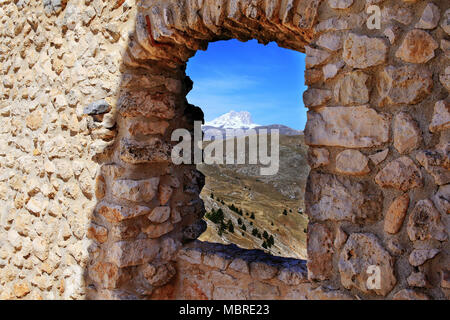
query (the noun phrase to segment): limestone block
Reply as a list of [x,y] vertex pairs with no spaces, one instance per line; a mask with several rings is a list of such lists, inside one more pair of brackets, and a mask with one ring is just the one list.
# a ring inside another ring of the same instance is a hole
[[429,174],[433,176],[434,180],[437,185],[442,185],[446,184],[450,182],[450,159],[449,154],[444,151],[446,150],[424,150],[417,153],[416,158],[419,163],[424,167]]
[[435,257],[440,251],[439,249],[414,249],[411,253],[408,260],[411,265],[416,267],[424,264],[426,261],[431,259]]
[[400,154],[408,153],[412,151],[418,147],[422,139],[421,138],[422,134],[418,125],[416,121],[412,118],[410,114],[405,112],[399,112],[394,118],[394,126],[393,130],[394,138],[394,146]]
[[388,51],[388,47],[382,39],[378,38],[372,38],[362,35],[358,35],[350,32],[344,43],[343,50],[343,60],[352,67],[356,68],[363,69],[381,64],[386,61]]
[[311,218],[322,221],[324,220],[345,221],[376,221],[379,215],[382,211],[383,197],[379,189],[373,187],[366,182],[355,182],[348,178],[326,174],[311,172],[307,182],[305,197],[306,211]]
[[158,188],[159,182],[159,177],[154,177],[149,179],[139,180],[114,180],[111,185],[111,191],[114,196],[120,199],[126,200],[134,202],[141,202],[139,201],[147,202],[151,201],[155,196]]
[[445,226],[441,220],[441,216],[430,200],[427,199],[418,201],[413,210],[410,214],[407,226],[407,231],[410,241],[423,240],[434,239],[440,241],[445,241],[448,237]]
[[428,3],[423,11],[419,21],[416,23],[415,27],[421,29],[432,29],[436,28],[439,22],[440,18],[440,10],[434,3],[430,2],[431,3]]
[[[338,265],[342,284],[345,288],[350,289],[354,287],[365,293],[374,292],[378,295],[386,296],[394,287],[397,282],[394,271],[394,260],[386,250],[382,246],[377,238],[373,234],[361,233],[352,233],[341,252]],[[370,275],[368,271],[369,266],[377,266],[380,271],[380,288],[376,287],[372,289],[367,286],[367,282]]]
[[370,92],[368,86],[369,76],[361,71],[356,71],[347,73],[341,78],[337,82],[334,88],[334,97],[337,102],[343,105],[361,105],[369,102],[369,96]]
[[419,169],[411,159],[405,156],[399,158],[388,163],[375,177],[375,181],[378,185],[382,187],[387,188],[391,187],[402,191],[406,191],[415,188],[419,188],[423,186],[423,180],[422,175]]
[[129,266],[139,265],[152,260],[158,253],[160,249],[159,241],[151,239],[140,239],[136,240],[126,241],[121,241],[114,243],[111,247],[108,252],[108,258],[109,262],[113,263],[117,266],[121,268]]
[[390,66],[384,68],[380,75],[379,81],[377,85],[380,96],[379,106],[409,104],[417,104],[426,98],[432,92],[433,84],[432,75],[428,68],[422,66],[408,65],[398,67]]
[[445,130],[450,129],[450,100],[439,100],[441,101],[437,101],[434,107],[434,111],[433,116],[431,122],[429,126],[429,130],[434,133],[435,132],[437,132]]
[[391,234],[396,234],[401,228],[406,215],[409,204],[410,199],[408,194],[406,193],[394,199],[387,212],[385,217],[384,224],[384,231]]
[[356,107],[324,107],[307,113],[308,119],[305,129],[305,140],[306,144],[311,145],[336,146],[350,148],[359,148],[379,146],[385,143],[389,140],[389,117],[374,110],[366,106],[358,106]]
[[336,158],[336,170],[338,173],[352,175],[364,175],[370,172],[368,165],[368,158],[359,151],[355,150],[348,149],[339,153]]
[[396,53],[396,57],[401,59],[406,62],[415,63],[425,63],[432,59],[435,55],[434,52],[439,46],[437,42],[426,32],[422,30],[415,29],[408,32],[405,37],[401,45]]
[[332,260],[333,250],[333,244],[332,235],[329,229],[324,224],[315,223],[308,227],[307,249],[308,259],[307,265],[308,271],[308,280],[324,280],[329,278],[333,272]]

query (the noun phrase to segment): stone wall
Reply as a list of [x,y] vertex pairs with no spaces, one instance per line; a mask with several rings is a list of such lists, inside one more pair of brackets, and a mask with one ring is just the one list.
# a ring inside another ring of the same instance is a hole
[[[344,298],[445,299],[449,296],[449,127],[449,45],[450,11],[447,1],[331,0],[179,0],[161,1],[45,0],[0,0],[0,112],[1,116],[0,181],[0,299],[124,299],[195,298],[340,299]],[[191,165],[174,165],[170,159],[172,130],[179,128],[193,129],[193,121],[204,119],[200,108],[189,104],[185,98],[193,83],[185,74],[186,62],[198,50],[205,50],[209,42],[234,38],[242,40],[256,39],[264,44],[274,40],[280,47],[306,52],[306,91],[303,98],[309,110],[305,136],[310,148],[311,172],[305,194],[308,218],[308,263],[272,257],[257,252],[193,241],[204,231],[203,204],[199,196],[205,178]],[[381,29],[368,30],[366,8],[373,3],[381,9]],[[367,289],[368,269],[373,265],[381,272],[381,287]]]

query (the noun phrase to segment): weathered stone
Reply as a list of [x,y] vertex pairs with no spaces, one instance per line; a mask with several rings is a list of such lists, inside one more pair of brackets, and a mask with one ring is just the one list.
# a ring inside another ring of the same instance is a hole
[[250,265],[250,274],[253,278],[261,280],[268,280],[274,278],[278,272],[277,268],[269,264],[262,262],[257,261],[255,262],[251,262]]
[[389,238],[386,244],[387,248],[391,254],[395,256],[399,256],[403,254],[405,250],[398,240],[394,238]]
[[440,186],[438,190],[434,196],[433,197],[433,201],[437,209],[443,214],[450,214],[450,184]]
[[40,111],[34,111],[26,117],[26,125],[29,129],[33,130],[37,130],[38,129],[42,126],[43,120],[42,112]]
[[[365,293],[374,292],[378,295],[385,296],[393,289],[397,281],[394,272],[394,260],[386,250],[381,245],[378,240],[373,234],[353,233],[350,236],[341,252],[338,265],[342,284],[345,288],[350,289],[354,287]],[[380,286],[368,287],[368,283],[370,275],[369,266],[378,266],[380,273]]]
[[208,253],[203,256],[203,263],[208,266],[215,268],[222,271],[227,269],[231,262],[232,261],[222,254],[212,253]]
[[435,132],[437,132],[445,130],[450,129],[450,100],[446,99],[448,100],[443,100],[437,101],[434,107],[434,110],[433,117],[429,126],[429,130],[434,133]]
[[342,48],[343,44],[342,41],[342,37],[340,34],[336,33],[325,33],[320,36],[317,41],[317,45],[321,46],[322,47],[331,51],[336,51]]
[[164,135],[164,134],[169,126],[168,122],[164,120],[158,121],[135,120],[134,121],[130,121],[128,129],[129,133],[134,136],[141,134],[142,135],[148,135],[157,134]]
[[159,201],[161,205],[166,205],[168,202],[173,192],[172,186],[161,184],[159,186],[159,191],[158,195]]
[[428,282],[424,273],[422,272],[412,272],[408,278],[407,279],[408,285],[412,287],[426,287],[428,284]]
[[83,109],[83,113],[89,115],[97,115],[107,113],[110,109],[111,108],[108,102],[104,100],[101,100],[93,102],[87,106]]
[[379,164],[385,160],[389,152],[389,151],[388,147],[387,149],[380,151],[374,154],[368,156],[371,161],[372,161],[374,165],[378,165]]
[[114,180],[111,187],[111,191],[114,196],[120,199],[126,200],[134,202],[148,202],[152,200],[155,196],[158,188],[159,182],[159,177],[154,177],[149,179],[139,180]]
[[316,66],[324,64],[329,58],[331,54],[323,50],[317,49],[312,48],[308,46],[305,46],[305,51],[306,55],[305,62],[306,68],[312,68]]
[[400,28],[399,28],[395,26],[389,26],[384,30],[384,34],[388,39],[391,44],[394,44],[399,36],[401,31]]
[[353,4],[353,0],[328,0],[328,3],[331,8],[336,9],[344,9],[348,8]]
[[393,300],[429,300],[429,298],[427,295],[420,292],[417,292],[413,290],[409,289],[403,289],[398,292],[393,296]]
[[404,156],[399,158],[388,163],[375,177],[375,181],[378,185],[382,187],[387,188],[391,187],[403,191],[407,191],[411,189],[423,186],[423,179],[420,170],[410,158]]
[[333,267],[332,266],[333,244],[332,235],[329,229],[324,225],[318,223],[309,225],[308,229],[307,248],[308,260],[307,264],[308,272],[308,279],[313,280],[323,280],[327,279],[331,276]]
[[365,182],[355,182],[345,177],[341,177],[328,174],[323,174],[311,172],[308,179],[305,196],[306,211],[311,218],[322,221],[325,220],[344,221],[376,221],[379,215],[382,211],[383,197],[381,191]]
[[98,262],[90,266],[88,270],[90,278],[104,287],[110,289],[119,287],[120,281],[126,279],[125,273],[119,268],[115,264],[106,262]]
[[338,173],[352,175],[364,175],[370,172],[368,165],[368,158],[359,151],[357,150],[352,150],[348,149],[339,153],[336,158],[336,170]]
[[166,206],[161,206],[153,209],[151,213],[148,215],[148,219],[152,222],[157,223],[162,223],[166,221],[170,216],[170,207]]
[[152,224],[145,228],[143,228],[143,232],[146,233],[149,238],[158,238],[165,234],[169,233],[170,232],[174,229],[174,225],[169,221],[166,221],[166,222],[158,224]]
[[201,219],[199,219],[194,223],[190,225],[185,227],[183,230],[183,238],[185,241],[189,241],[197,239],[206,229],[207,225],[205,221]]
[[302,283],[304,283],[308,282],[307,277],[307,269],[305,264],[298,264],[298,265],[287,267],[289,268],[281,268],[281,269],[277,278],[288,285],[293,286],[297,286],[301,284]]
[[410,25],[414,18],[414,14],[412,10],[408,7],[404,6],[400,3],[397,2],[392,5],[387,5],[383,6],[381,13],[381,24],[392,23],[392,19],[404,25]]
[[416,23],[415,27],[421,29],[432,29],[436,28],[439,22],[440,18],[440,10],[435,4],[430,2],[431,3],[428,3],[423,11],[419,21]]
[[125,206],[117,205],[105,202],[102,202],[98,205],[97,210],[98,214],[104,217],[108,221],[114,224],[118,223],[124,220],[131,219],[140,216],[150,214],[151,210],[150,208],[143,206],[129,206],[131,207]]
[[158,264],[145,264],[139,268],[139,271],[148,282],[151,286],[162,286],[169,282],[173,277],[176,273],[174,266],[170,263],[162,263]]
[[449,35],[450,35],[450,9],[447,9],[444,14],[440,25],[443,30]]
[[158,94],[150,95],[143,90],[131,93],[126,93],[119,97],[117,104],[119,113],[124,117],[135,117],[139,116],[148,117],[154,117],[168,120],[173,118],[175,114],[175,100],[173,96]]
[[329,151],[325,148],[312,148],[312,147],[308,149],[308,164],[313,168],[318,168],[322,166],[325,166],[329,164]]
[[23,282],[21,282],[14,284],[14,289],[13,287],[14,294],[17,298],[21,298],[25,296],[31,292],[31,290],[28,284],[27,283],[22,281]]
[[331,98],[332,94],[331,90],[324,89],[320,89],[310,88],[305,91],[304,90],[303,97],[304,105],[309,108],[322,106],[326,104]]
[[384,41],[378,38],[371,38],[366,36],[362,36],[352,33],[350,33],[344,43],[343,50],[343,60],[352,67],[362,69],[378,65],[385,62],[387,55],[388,49]]
[[433,176],[434,180],[437,185],[442,185],[450,183],[450,157],[449,152],[445,153],[445,150],[424,150],[416,154],[416,159],[426,170],[429,174]]
[[274,297],[278,297],[280,294],[280,289],[276,286],[266,283],[258,281],[249,284],[248,289],[249,287],[249,294],[251,299],[261,300],[270,299],[274,299]]
[[249,274],[249,267],[247,261],[243,260],[245,259],[236,258],[230,263],[229,268],[241,273],[248,274]]
[[200,250],[196,250],[183,248],[183,249],[180,250],[178,254],[178,258],[183,260],[191,264],[201,264],[202,262],[202,253]]
[[421,141],[421,132],[419,127],[416,121],[412,118],[410,114],[405,112],[399,112],[394,118],[394,127],[393,131],[394,139],[394,146],[400,154],[408,153],[412,151],[418,147]]
[[388,210],[385,217],[384,224],[384,231],[391,234],[395,234],[399,231],[402,226],[409,204],[410,199],[407,193],[398,197],[393,201]]
[[439,79],[442,85],[449,91],[450,91],[450,66],[447,66],[442,74],[440,74]]
[[105,227],[98,225],[94,223],[91,223],[90,227],[89,227],[87,235],[88,237],[89,238],[97,240],[99,243],[103,243],[107,241],[108,235],[108,231]]
[[441,273],[441,287],[446,289],[450,289],[450,270],[442,270]]
[[339,61],[335,63],[330,63],[322,67],[322,70],[321,75],[323,75],[323,79],[326,80],[334,78],[337,75],[338,71],[346,64],[342,61]]
[[108,252],[108,256],[109,262],[113,263],[121,268],[129,266],[139,265],[152,260],[158,253],[160,249],[159,242],[158,240],[146,239],[138,239],[140,240],[124,241],[120,241],[113,244]]
[[428,260],[433,258],[441,251],[438,249],[414,249],[411,253],[408,260],[411,265],[416,267],[422,265]]
[[440,214],[429,199],[418,201],[415,207],[409,216],[407,227],[408,236],[411,241],[433,239],[440,241],[445,241],[447,238],[447,233],[444,224],[442,223]]
[[405,37],[401,45],[396,53],[396,57],[401,59],[407,62],[414,63],[425,63],[432,59],[435,55],[434,52],[439,46],[437,42],[426,32],[421,30],[416,29],[408,32]]
[[373,109],[366,106],[359,106],[357,107],[325,107],[312,111],[311,109],[307,114],[308,118],[305,130],[305,142],[309,145],[337,146],[349,148],[357,148],[372,147],[384,144],[389,140],[389,116],[378,113]]
[[361,71],[356,71],[347,73],[341,78],[337,82],[334,88],[334,97],[337,102],[346,105],[359,105],[364,104],[369,102],[369,93],[368,84],[369,76]]
[[409,104],[416,104],[420,102],[431,93],[433,86],[432,74],[426,67],[409,65],[399,67],[389,66],[384,68],[380,75],[380,79],[378,83],[378,89],[380,96],[379,106]]
[[334,242],[334,246],[336,249],[340,249],[345,243],[347,241],[348,237],[347,233],[340,227],[338,227],[336,231],[335,239]]
[[170,162],[170,145],[166,143],[159,138],[153,137],[144,142],[130,141],[132,140],[122,139],[120,145],[120,156],[121,160],[127,163],[134,164],[162,163]]

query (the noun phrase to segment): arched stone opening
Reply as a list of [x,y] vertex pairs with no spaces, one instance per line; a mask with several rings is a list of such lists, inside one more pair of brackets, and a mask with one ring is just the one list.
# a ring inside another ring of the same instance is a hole
[[[106,191],[103,198],[97,205],[94,223],[114,229],[116,234],[101,245],[98,259],[93,259],[91,267],[93,278],[104,280],[97,273],[112,269],[112,281],[93,281],[96,292],[102,296],[97,287],[101,287],[107,295],[122,292],[155,298],[162,297],[177,283],[187,281],[182,275],[172,279],[177,269],[183,269],[173,263],[175,253],[183,246],[196,250],[201,248],[216,261],[224,251],[240,251],[232,248],[214,248],[206,244],[192,243],[204,230],[203,207],[199,194],[204,182],[204,176],[195,169],[195,165],[173,165],[169,154],[174,143],[170,140],[173,129],[186,128],[193,131],[193,120],[203,120],[203,114],[200,108],[187,103],[186,96],[192,87],[192,82],[185,74],[186,61],[200,49],[206,49],[208,42],[233,38],[243,41],[255,39],[262,43],[274,41],[280,46],[304,52],[304,46],[310,41],[319,1],[287,3],[269,1],[254,3],[215,1],[200,3],[193,1],[145,1],[140,4],[136,18],[136,30],[130,37],[129,49],[125,53],[123,79],[117,105],[117,123],[119,129],[114,141],[103,156],[106,163],[102,165]],[[281,259],[278,264],[287,264],[298,271],[298,278],[305,278],[304,262],[286,259]],[[259,270],[269,267],[267,259],[252,263]],[[240,252],[240,256],[254,256],[256,252]]]
[[[99,297],[118,298],[232,298],[349,298],[359,294],[366,298],[391,295],[397,298],[424,298],[426,294],[410,289],[392,291],[399,282],[414,283],[426,273],[418,268],[408,278],[405,272],[398,278],[395,262],[411,244],[395,235],[401,227],[410,198],[416,202],[406,228],[410,241],[434,239],[435,244],[412,252],[409,263],[417,268],[416,254],[434,255],[446,246],[447,233],[434,203],[408,191],[424,187],[421,169],[406,155],[424,145],[418,125],[426,126],[425,119],[411,116],[411,111],[381,108],[392,105],[419,104],[431,94],[433,83],[429,69],[421,64],[429,60],[434,47],[433,41],[419,31],[411,31],[411,41],[430,41],[423,54],[399,48],[395,59],[406,61],[417,59],[416,65],[394,66],[389,55],[388,40],[376,35],[367,36],[361,31],[368,17],[365,2],[302,1],[142,1],[138,7],[135,32],[131,34],[128,50],[124,54],[124,72],[117,108],[118,133],[106,157],[109,163],[102,166],[106,193],[96,209],[96,215],[109,231],[107,241],[101,245],[88,274],[107,273],[92,284]],[[242,40],[255,39],[263,43],[274,41],[283,47],[306,52],[306,80],[309,88],[304,95],[304,103],[309,109],[305,138],[310,147],[310,162],[314,170],[310,173],[306,194],[307,213],[310,219],[308,230],[308,262],[281,260],[227,247],[199,243],[194,241],[204,229],[202,201],[198,198],[205,179],[192,165],[173,166],[170,162],[170,133],[177,128],[192,130],[193,120],[203,120],[201,108],[187,104],[186,95],[192,87],[192,82],[185,74],[185,63],[198,49],[206,49],[208,42],[231,38]],[[420,211],[430,218],[433,226],[420,227],[414,222]],[[430,156],[418,153],[415,158],[425,167]],[[394,149],[390,148],[392,118]],[[433,271],[445,273],[441,266]],[[420,195],[434,189],[425,188]],[[439,146],[446,146],[444,137]],[[400,270],[409,268],[401,263]],[[384,228],[379,226],[384,217]]]
[[[0,5],[2,14],[1,55],[2,176],[0,194],[5,210],[1,211],[0,292],[2,298],[78,298],[213,298],[328,299],[338,298],[390,299],[448,299],[449,295],[449,151],[449,18],[448,1],[341,1],[273,0],[171,1],[107,2],[68,1],[63,9],[58,1],[28,2],[5,0]],[[306,91],[303,102],[310,108],[306,132],[312,170],[306,191],[307,213],[310,218],[307,267],[287,261],[269,264],[270,256],[258,260],[248,254],[227,248],[205,248],[192,242],[203,227],[198,222],[203,209],[198,197],[203,180],[193,166],[171,166],[169,135],[176,128],[189,128],[193,120],[203,118],[199,109],[186,103],[185,96],[193,84],[184,74],[184,63],[197,49],[205,49],[208,42],[231,38],[275,41],[284,47],[307,52]],[[367,7],[374,4],[380,8],[381,28],[369,29]],[[90,160],[91,154],[101,167],[95,176],[96,165]],[[98,71],[94,66],[105,59]],[[92,44],[102,42],[99,50]],[[107,101],[89,103],[106,97]],[[382,276],[377,286],[377,273]],[[89,185],[96,178],[96,187]]]

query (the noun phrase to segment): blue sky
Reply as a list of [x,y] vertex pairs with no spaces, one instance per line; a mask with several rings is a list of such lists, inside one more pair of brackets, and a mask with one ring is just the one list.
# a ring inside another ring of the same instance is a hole
[[202,108],[205,114],[205,120],[209,121],[232,110],[237,111],[247,111],[251,113],[253,122],[263,125],[272,124],[283,124],[295,129],[303,130],[306,122],[306,110],[303,105],[302,96],[303,92],[306,88],[304,81],[305,55],[299,52],[281,48],[274,43],[265,46],[253,40],[243,43],[235,40],[210,43],[207,51],[198,51],[195,56],[188,61],[187,68],[187,73],[194,82],[194,87],[187,97],[189,102]]

